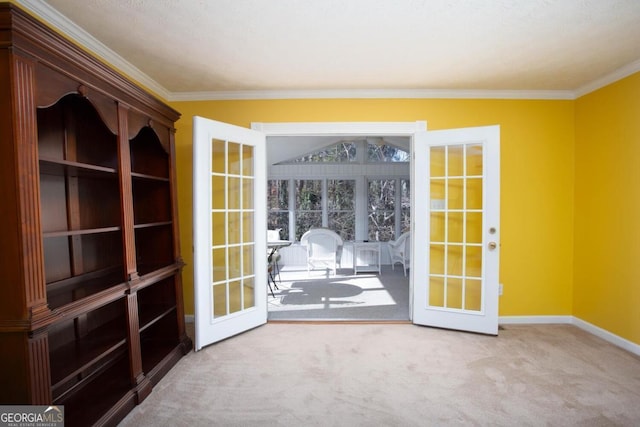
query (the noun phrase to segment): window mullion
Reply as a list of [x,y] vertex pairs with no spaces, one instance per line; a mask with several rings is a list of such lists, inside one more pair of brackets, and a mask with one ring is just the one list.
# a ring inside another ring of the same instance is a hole
[[368,235],[368,208],[367,204],[368,196],[368,188],[367,179],[364,175],[356,178],[356,184],[355,211],[355,240],[366,240]]
[[328,227],[328,191],[327,187],[328,183],[327,177],[322,179],[321,190],[322,188],[321,194],[322,194],[321,198],[322,220],[322,227]]
[[401,198],[402,194],[401,187],[401,179],[396,178],[394,188],[395,188],[394,201],[394,239],[397,239],[401,234]]
[[289,225],[289,240],[294,241],[296,240],[295,232],[296,226],[296,219],[295,208],[296,210],[295,201],[295,191],[294,178],[288,178],[288,189],[289,187],[288,196],[288,203]]

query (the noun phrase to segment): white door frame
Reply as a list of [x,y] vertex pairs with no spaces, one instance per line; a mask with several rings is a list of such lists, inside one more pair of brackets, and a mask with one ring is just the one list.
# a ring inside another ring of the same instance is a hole
[[427,131],[427,121],[416,121],[414,122],[301,122],[265,123],[257,122],[251,124],[251,129],[264,133],[267,137],[272,136],[306,136],[310,135],[327,136],[335,135],[396,136],[412,136],[418,131]]

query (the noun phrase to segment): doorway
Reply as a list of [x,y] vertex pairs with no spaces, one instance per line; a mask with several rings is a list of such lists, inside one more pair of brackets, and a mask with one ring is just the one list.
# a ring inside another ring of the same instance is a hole
[[[268,179],[291,190],[284,198],[284,209],[280,209],[281,221],[268,220],[274,229],[279,229],[283,239],[291,241],[292,245],[279,250],[278,255],[281,266],[280,274],[275,276],[274,292],[268,294],[269,320],[318,320],[409,321],[411,317],[410,302],[410,280],[399,263],[392,269],[387,244],[387,240],[396,239],[405,231],[409,231],[410,148],[412,135],[418,130],[427,129],[424,122],[405,123],[319,123],[255,124],[251,127],[266,134]],[[338,229],[345,241],[341,254],[341,264],[335,277],[330,277],[321,270],[306,271],[306,249],[299,244],[301,233],[312,225]],[[296,225],[294,192],[311,180],[317,183],[319,206],[316,223]],[[348,230],[330,219],[344,213],[327,212],[327,205],[335,206],[330,186],[337,182],[344,186],[345,181],[353,183],[348,190],[355,203],[346,209],[353,209],[355,226]],[[307,169],[312,172],[302,172],[303,164],[293,161],[299,156],[310,158],[309,154],[346,141],[353,145],[352,158],[341,164],[334,162],[315,164]],[[380,241],[379,250],[382,267],[381,274],[354,272],[354,242]],[[372,213],[367,194],[381,188],[397,192],[396,203],[372,207],[380,210]],[[393,163],[393,158],[372,160],[373,148],[386,146],[396,148],[407,157]],[[370,223],[373,215],[381,219],[379,226]],[[271,210],[282,206],[269,205]],[[401,188],[405,189],[404,204]]]
[[[285,242],[273,242],[271,290],[268,294],[269,320],[308,320],[409,321],[409,279],[402,264],[392,269],[389,243],[410,232],[410,150],[411,140],[410,136],[348,135],[311,135],[307,136],[271,136],[266,138],[267,164],[268,234]],[[313,228],[324,228],[336,233],[341,239],[337,252],[338,270],[329,276],[324,264],[308,271],[307,266],[308,246],[301,242],[302,235]],[[397,251],[402,252],[409,245],[402,245]]]

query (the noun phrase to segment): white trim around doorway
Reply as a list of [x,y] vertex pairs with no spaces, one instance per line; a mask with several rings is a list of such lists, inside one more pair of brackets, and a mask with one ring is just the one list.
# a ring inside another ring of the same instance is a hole
[[[266,144],[269,145],[269,136],[333,136],[337,135],[344,136],[407,136],[413,139],[416,133],[427,130],[427,121],[416,121],[414,122],[279,122],[269,123],[255,122],[251,124],[251,129],[261,132],[266,136]],[[410,309],[413,305],[413,298],[414,286],[410,278],[410,292],[409,299]],[[413,153],[410,158],[413,159]],[[413,160],[411,164],[413,168]]]
[[365,135],[388,136],[412,136],[416,131],[427,131],[427,121],[417,121],[415,122],[312,122],[264,123],[258,122],[250,124],[252,129],[264,133],[267,137],[272,136],[277,136],[316,135],[320,136],[327,135]]

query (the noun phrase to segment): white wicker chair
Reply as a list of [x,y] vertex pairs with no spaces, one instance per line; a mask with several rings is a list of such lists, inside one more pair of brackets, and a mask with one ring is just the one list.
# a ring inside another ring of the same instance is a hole
[[403,267],[404,275],[407,276],[407,270],[410,265],[410,232],[405,232],[396,240],[392,240],[388,241],[388,246],[392,269],[395,269],[395,263],[401,263]]
[[309,230],[302,235],[301,240],[301,245],[305,246],[307,250],[307,269],[309,273],[314,268],[322,267],[329,268],[335,277],[341,255],[341,251],[344,243],[341,237],[335,232],[329,229],[323,228],[315,228]]

